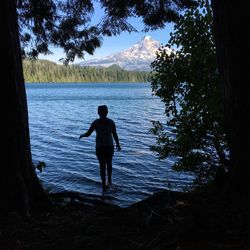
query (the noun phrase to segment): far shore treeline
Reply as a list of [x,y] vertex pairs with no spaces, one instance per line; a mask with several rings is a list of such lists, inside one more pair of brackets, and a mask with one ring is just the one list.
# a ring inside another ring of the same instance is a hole
[[148,72],[128,71],[124,70],[117,65],[113,65],[107,68],[87,67],[82,67],[78,65],[70,65],[66,66],[57,64],[53,62],[45,60],[33,60],[23,59],[23,66],[25,81],[26,83],[39,82],[148,82],[149,80],[150,73]]

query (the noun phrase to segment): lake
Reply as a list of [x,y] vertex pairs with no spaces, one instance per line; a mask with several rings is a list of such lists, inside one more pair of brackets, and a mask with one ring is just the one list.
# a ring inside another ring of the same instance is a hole
[[151,120],[159,120],[163,122],[166,118],[164,114],[164,105],[159,99],[152,95],[150,83],[47,83],[43,84],[35,83],[26,85],[26,89],[28,101],[30,134],[33,162],[43,161],[47,164],[45,170],[38,174],[46,189],[53,192],[74,191],[94,196],[102,193],[98,162],[95,153],[95,132],[88,138],[77,139],[81,133],[86,132],[93,120],[98,118],[97,107],[104,104],[108,105],[109,111],[108,117],[115,121],[122,149],[120,152],[115,152],[113,160],[113,189],[105,196],[112,202],[124,207],[147,197],[153,193],[168,188],[170,183],[173,189],[180,190],[190,182],[190,177],[184,174],[174,172],[170,169],[175,159],[159,161],[155,153],[150,151],[150,145],[155,144],[155,137],[148,131],[152,126]]

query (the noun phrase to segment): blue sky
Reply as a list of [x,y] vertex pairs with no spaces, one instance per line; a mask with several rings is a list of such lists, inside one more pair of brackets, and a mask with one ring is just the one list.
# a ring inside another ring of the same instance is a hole
[[[93,55],[84,54],[86,60],[90,59],[103,57],[119,51],[124,50],[130,47],[141,40],[145,35],[149,35],[149,36],[163,44],[165,44],[169,41],[170,32],[173,31],[173,24],[169,23],[164,29],[154,30],[156,31],[144,32],[142,31],[144,27],[142,22],[140,18],[133,17],[128,20],[130,24],[136,28],[139,31],[130,33],[126,32],[121,33],[119,36],[109,37],[104,37],[102,42],[102,46],[95,51]],[[64,57],[62,49],[57,48],[51,48],[53,55],[49,55],[45,56],[40,54],[39,58],[43,59],[47,59],[59,63],[60,58]],[[104,14],[103,10],[99,6],[95,6],[95,12],[92,19],[94,23],[99,23]],[[76,63],[83,61],[84,59],[77,59],[73,62]]]

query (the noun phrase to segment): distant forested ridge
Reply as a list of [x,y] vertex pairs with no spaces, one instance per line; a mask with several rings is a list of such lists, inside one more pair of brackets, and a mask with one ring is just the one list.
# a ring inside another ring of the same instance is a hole
[[113,65],[107,68],[83,67],[76,65],[70,65],[66,66],[57,64],[46,60],[32,60],[25,59],[23,62],[23,68],[24,72],[25,82],[145,82],[149,81],[149,72],[126,71],[116,65]]

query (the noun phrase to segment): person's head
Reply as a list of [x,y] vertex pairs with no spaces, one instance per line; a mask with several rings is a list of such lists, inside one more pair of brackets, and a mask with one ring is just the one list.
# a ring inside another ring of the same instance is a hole
[[100,105],[102,106],[98,106],[98,113],[101,119],[102,118],[106,118],[108,113],[108,107],[105,105]]

